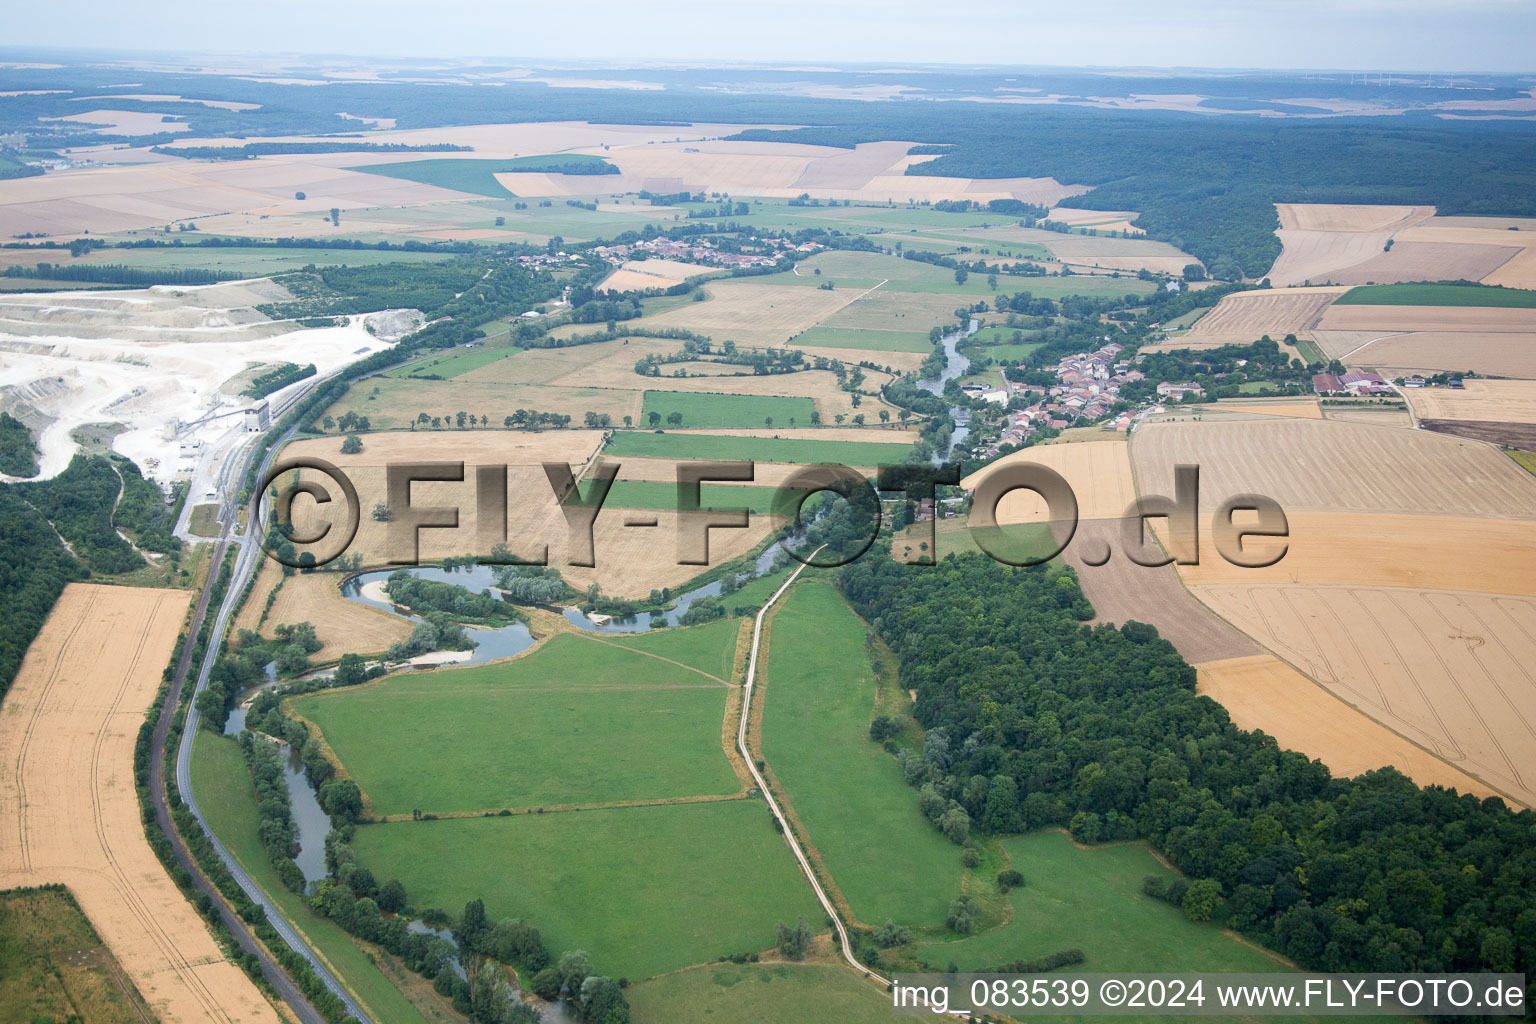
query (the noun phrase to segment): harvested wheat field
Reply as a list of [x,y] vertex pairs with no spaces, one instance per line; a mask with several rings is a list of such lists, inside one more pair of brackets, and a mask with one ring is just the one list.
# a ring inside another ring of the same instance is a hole
[[[538,559],[547,545],[549,562],[579,589],[598,581],[607,594],[642,597],[655,587],[674,587],[696,576],[705,566],[678,565],[679,533],[685,526],[691,531],[711,514],[655,510],[632,511],[605,505],[593,525],[595,568],[567,564],[572,551],[567,523],[540,463],[547,460],[568,463],[579,480],[603,437],[600,431],[558,431],[541,434],[499,431],[454,431],[365,435],[365,452],[350,456],[338,455],[334,439],[302,441],[289,446],[283,455],[316,454],[347,472],[358,492],[363,513],[357,534],[348,551],[361,554],[366,565],[383,565],[393,558],[409,558],[409,544],[400,545],[390,539],[390,524],[374,520],[367,512],[385,499],[385,466],[392,462],[462,460],[466,466],[464,482],[420,482],[412,485],[413,506],[458,508],[458,526],[450,528],[425,528],[419,534],[419,559],[427,561],[468,554],[488,554],[495,541],[483,543],[478,533],[475,465],[507,465],[507,544],[515,556]],[[771,531],[771,517],[753,515],[748,528],[712,530],[709,535],[711,565],[742,555]],[[313,503],[301,498],[295,502],[295,521],[304,530],[312,530],[320,520]],[[656,525],[628,525],[637,520]]]
[[1266,334],[1278,341],[1288,334],[1306,331],[1315,325],[1323,312],[1346,288],[1273,289],[1236,293],[1224,297],[1215,308],[1198,319],[1185,336],[1188,340],[1207,336],[1240,337],[1248,344]]
[[1381,725],[1272,655],[1264,654],[1196,664],[1198,692],[1221,703],[1237,726],[1266,732],[1283,746],[1325,763],[1335,777],[1349,777],[1391,765],[1421,785],[1437,785],[1484,797],[1496,795],[1495,791]]
[[1132,222],[1141,215],[1137,211],[1106,211],[1065,207],[1055,207],[1048,212],[1047,219],[1077,228],[1090,228],[1102,231],[1127,231],[1138,235],[1144,233],[1142,229],[1134,226]]
[[[1090,441],[1074,444],[1031,447],[1007,456],[962,479],[960,486],[970,492],[999,467],[1020,463],[1029,463],[1044,466],[1060,474],[1074,490],[1080,519],[1118,519],[1124,515],[1136,496],[1126,444],[1116,441]],[[1045,501],[1032,491],[1017,490],[1004,495],[997,508],[997,522],[1001,526],[1049,521]]]
[[1281,226],[1276,232],[1284,248],[1267,275],[1276,288],[1334,281],[1337,273],[1366,262],[1383,252],[1386,242],[1398,232],[1428,220],[1434,213],[1433,207],[1379,206],[1326,204],[1276,204]]
[[716,268],[662,259],[649,259],[641,261],[627,261],[601,282],[595,290],[601,292],[641,291],[651,289],[664,289],[680,283],[693,276],[718,272]]
[[1272,567],[1250,568],[1233,565],[1219,554],[1207,523],[1201,523],[1200,564],[1177,567],[1186,585],[1243,584],[1361,585],[1492,592],[1536,596],[1536,527],[1528,520],[1507,520],[1448,515],[1373,513],[1367,514],[1294,509],[1287,513],[1288,539],[1253,538],[1245,542],[1245,549],[1264,555],[1285,549],[1285,556]]
[[788,285],[770,285],[733,280],[711,283],[705,286],[709,301],[686,304],[647,319],[654,328],[679,328],[709,335],[718,343],[733,339],[740,345],[781,348],[795,335],[817,324],[853,301],[860,293],[852,291],[832,291]]
[[1422,419],[1489,421],[1536,424],[1536,381],[1522,380],[1465,380],[1463,389],[1437,388],[1405,389],[1414,411]]
[[[437,187],[347,171],[289,156],[250,161],[151,164],[63,171],[45,176],[0,181],[0,220],[8,234],[74,235],[131,230],[224,213],[292,214],[307,210],[317,215],[329,207],[396,206],[465,199],[466,195]],[[293,199],[300,189],[311,197],[306,203]]]
[[1401,232],[1397,244],[1428,244],[1469,249],[1484,248],[1514,248],[1507,260],[1483,275],[1442,273],[1425,275],[1421,280],[1444,280],[1460,278],[1519,288],[1536,288],[1536,242],[1529,233],[1536,229],[1529,218],[1437,217]]
[[283,577],[278,563],[268,560],[236,624],[239,629],[256,629],[273,586],[282,583],[259,631],[270,638],[276,626],[310,622],[315,628],[317,639],[324,645],[312,657],[318,663],[338,660],[343,653],[375,654],[385,651],[390,645],[407,637],[412,626],[409,621],[378,608],[346,599],[340,592],[341,574],[318,572]]
[[[639,338],[622,338],[609,341],[549,348],[510,349],[506,355],[454,377],[453,381],[471,383],[543,384],[607,387],[629,387],[654,378],[642,378],[634,372],[634,363],[646,355],[670,355],[681,350],[681,342],[669,339]],[[562,338],[584,332],[562,328],[553,332],[555,337]]]
[[1335,304],[1325,311],[1317,326],[1323,330],[1429,332],[1506,332],[1525,333],[1536,332],[1536,309],[1523,308],[1460,306],[1402,306],[1353,304],[1345,305]]
[[1356,265],[1329,274],[1331,280],[1348,285],[1379,284],[1433,280],[1459,280],[1482,281],[1524,250],[1517,245],[1460,244],[1452,242],[1395,240],[1392,248]]
[[[1189,592],[1171,565],[1151,567],[1134,564],[1124,553],[1124,520],[1108,518],[1082,520],[1062,557],[1078,574],[1079,583],[1095,612],[1094,623],[1106,622],[1121,625],[1130,619],[1155,625],[1161,636],[1171,642],[1185,660],[1191,663],[1256,654],[1260,650],[1253,640],[1215,614]],[[1112,552],[1107,562],[1097,566],[1088,564],[1084,556],[1090,553],[1096,562],[1105,550]],[[1059,541],[1064,526],[1054,526]]]
[[[852,407],[852,398],[831,370],[811,370],[766,375],[738,372],[736,367],[711,363],[666,364],[661,377],[643,376],[635,372],[635,365],[645,354],[678,352],[682,343],[673,340],[636,338],[556,349],[536,349],[517,352],[456,377],[452,384],[495,385],[492,393],[502,395],[490,408],[498,409],[507,404],[505,394],[517,394],[517,405],[571,414],[578,421],[586,410],[611,413],[617,421],[627,414],[638,419],[645,390],[703,393],[802,397],[811,398],[824,421],[858,412],[874,417],[885,402],[867,397],[858,411]],[[865,369],[865,390],[878,389],[891,378],[886,374]],[[678,378],[665,375],[681,367],[690,368],[699,375]]]
[[1526,807],[1536,801],[1536,599],[1493,594],[1359,586],[1233,585],[1197,587],[1194,592],[1219,614],[1348,703]]
[[1174,466],[1191,463],[1200,467],[1200,506],[1208,514],[1231,496],[1252,492],[1273,498],[1288,513],[1307,509],[1346,512],[1411,512],[1526,520],[1536,519],[1536,480],[1490,445],[1424,432],[1335,421],[1269,417],[1246,420],[1149,422],[1138,430],[1130,445],[1138,489],[1145,493],[1173,494]]
[[1399,334],[1369,342],[1353,350],[1345,359],[1349,365],[1373,367],[1390,376],[1451,371],[1462,372],[1469,371],[1503,377],[1536,378],[1536,332],[1422,332]]
[[[451,422],[458,411],[488,416],[491,423],[501,424],[520,408],[569,415],[578,424],[586,411],[609,414],[616,422],[626,415],[639,416],[642,392],[593,387],[484,383],[466,379],[468,374],[449,380],[375,377],[367,380],[367,387],[354,386],[325,411],[335,418],[349,411],[368,416],[374,430],[411,430],[421,412]],[[437,432],[439,444],[449,445],[448,432]],[[376,388],[379,394],[370,398]]]
[[1521,289],[1536,289],[1536,246],[1528,246],[1483,279],[1483,283]]
[[161,1022],[276,1022],[280,1018],[241,969],[227,962],[199,916],[176,887],[147,843],[134,789],[133,748],[146,708],[154,699],[192,596],[188,591],[69,584],[33,643],[0,710],[0,746],[8,752],[0,792],[5,824],[0,845],[0,888],[58,883],[66,885]]
[[1321,407],[1315,399],[1278,398],[1270,400],[1265,399],[1232,401],[1226,400],[1218,402],[1214,408],[1218,412],[1268,416],[1275,416],[1306,419],[1323,419]]
[[1407,410],[1402,408],[1342,405],[1343,406],[1328,406],[1323,410],[1325,419],[1386,427],[1409,428],[1412,424]]

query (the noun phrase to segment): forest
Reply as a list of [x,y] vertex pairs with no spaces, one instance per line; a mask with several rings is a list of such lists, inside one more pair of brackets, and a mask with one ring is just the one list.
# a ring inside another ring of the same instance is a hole
[[7,412],[0,412],[0,473],[16,477],[31,477],[39,472],[38,458],[39,452],[30,432],[26,426]]
[[917,690],[915,716],[927,732],[921,750],[901,753],[906,779],[924,791],[924,809],[956,835],[961,816],[972,830],[998,835],[1060,825],[1082,843],[1145,838],[1193,881],[1190,888],[1220,920],[1309,969],[1328,971],[1524,971],[1536,964],[1536,914],[1527,897],[1536,885],[1536,814],[1511,811],[1502,801],[1417,786],[1390,767],[1345,780],[1263,734],[1237,729],[1219,704],[1195,693],[1196,673],[1151,626],[1131,621],[1120,627],[1083,625],[1092,613],[1070,568],[1012,568],[975,553],[946,557],[937,567],[907,567],[883,557],[865,557],[842,569],[839,586],[855,608],[898,655],[902,686]]
[[[143,478],[134,463],[124,457],[76,455],[64,472],[48,480],[0,485],[0,600],[8,611],[0,623],[0,695],[8,688],[26,650],[67,583],[88,578],[93,574],[116,574],[144,567],[144,558],[133,547],[177,557],[182,544],[172,533],[179,505],[166,505],[159,487]],[[133,545],[117,532],[120,527],[132,534]]]

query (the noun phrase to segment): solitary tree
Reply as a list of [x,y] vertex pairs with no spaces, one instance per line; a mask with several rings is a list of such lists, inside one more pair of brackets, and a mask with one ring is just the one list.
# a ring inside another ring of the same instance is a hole
[[677,427],[681,425],[683,421],[683,416],[681,412],[673,411],[667,415],[667,423],[673,427]]
[[363,452],[363,445],[361,439],[355,434],[349,434],[343,442],[340,449],[342,454],[357,454]]
[[662,415],[658,412],[652,411],[646,414],[650,426],[654,428],[659,425],[662,419]]

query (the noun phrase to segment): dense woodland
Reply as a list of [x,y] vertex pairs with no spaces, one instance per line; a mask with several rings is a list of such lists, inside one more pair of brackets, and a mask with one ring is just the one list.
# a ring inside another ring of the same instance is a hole
[[[172,535],[178,506],[167,506],[158,486],[143,479],[134,463],[124,457],[76,455],[64,472],[49,480],[0,485],[0,600],[8,610],[0,623],[0,694],[8,687],[26,651],[66,584],[98,574],[108,575],[141,569],[146,562],[135,547],[177,558],[182,544]],[[119,534],[119,528],[133,538],[132,543]]]
[[1147,838],[1194,882],[1205,910],[1310,969],[1329,971],[1525,971],[1536,965],[1536,814],[1511,812],[1502,801],[1419,787],[1389,768],[1349,780],[1332,779],[1325,766],[1233,725],[1222,706],[1195,693],[1195,671],[1147,624],[1085,627],[1091,611],[1070,570],[1044,567],[1017,569],[973,554],[947,557],[937,567],[911,568],[879,556],[859,559],[840,574],[843,592],[900,659],[901,685],[917,689],[916,717],[927,732],[922,751],[902,754],[907,779],[924,792],[924,808],[949,837],[963,843],[972,831],[999,834],[1063,825],[1082,843]]
[[34,476],[39,472],[38,457],[40,453],[27,426],[7,412],[0,412],[0,474],[24,478]]

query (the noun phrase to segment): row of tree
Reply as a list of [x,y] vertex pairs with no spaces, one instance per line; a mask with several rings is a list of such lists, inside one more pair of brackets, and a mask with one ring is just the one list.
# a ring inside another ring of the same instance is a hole
[[1092,613],[1069,568],[1012,568],[972,553],[917,570],[880,557],[860,558],[841,573],[842,591],[898,656],[903,685],[917,690],[916,716],[927,731],[922,751],[905,757],[907,779],[923,790],[925,805],[966,814],[972,829],[997,834],[1064,825],[1081,843],[1146,838],[1199,886],[1197,914],[1209,912],[1308,968],[1327,971],[1525,971],[1536,965],[1536,916],[1528,897],[1536,888],[1536,814],[1512,811],[1501,801],[1416,785],[1390,768],[1345,780],[1261,733],[1238,729],[1220,705],[1195,693],[1195,672],[1151,626],[1128,621],[1123,628],[1082,625]]

